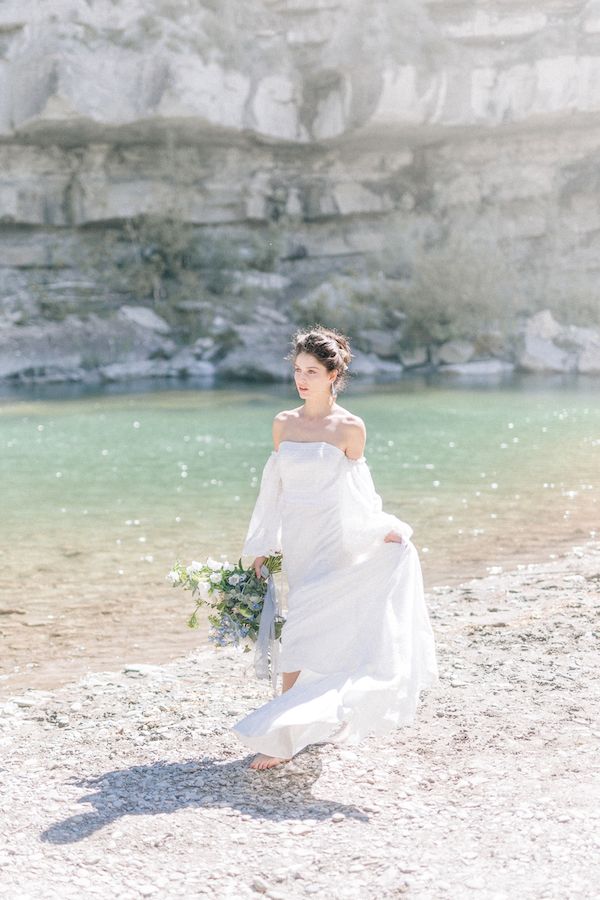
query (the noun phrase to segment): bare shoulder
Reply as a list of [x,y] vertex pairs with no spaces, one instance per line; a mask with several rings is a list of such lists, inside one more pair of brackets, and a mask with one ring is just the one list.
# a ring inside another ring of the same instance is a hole
[[281,440],[286,427],[290,422],[297,419],[300,411],[300,407],[295,409],[281,411],[275,415],[272,425],[272,431],[275,448],[278,449],[279,443]]
[[362,418],[344,409],[340,409],[341,414],[339,426],[339,430],[346,448],[346,454],[352,458],[357,458],[363,455],[366,442],[366,427]]

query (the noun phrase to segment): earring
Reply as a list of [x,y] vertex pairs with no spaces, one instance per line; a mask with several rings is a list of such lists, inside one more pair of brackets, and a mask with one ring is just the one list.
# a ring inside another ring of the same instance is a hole
[[337,395],[337,390],[335,386],[335,381],[332,381],[331,384],[330,389],[331,395],[335,398]]

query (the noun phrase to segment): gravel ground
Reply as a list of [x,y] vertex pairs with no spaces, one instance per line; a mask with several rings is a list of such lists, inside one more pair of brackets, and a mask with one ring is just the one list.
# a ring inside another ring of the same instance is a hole
[[248,656],[201,650],[163,666],[131,665],[118,672],[94,674],[52,692],[29,690],[0,705],[0,898],[168,897],[377,898],[408,896],[423,898],[599,898],[600,870],[600,681],[598,677],[600,543],[593,543],[552,561],[432,591],[427,598],[437,642],[441,685],[423,694],[415,724],[351,750],[327,746],[310,747],[285,766],[261,773],[248,769],[244,750],[229,728],[236,718],[270,697],[268,685],[253,679]]

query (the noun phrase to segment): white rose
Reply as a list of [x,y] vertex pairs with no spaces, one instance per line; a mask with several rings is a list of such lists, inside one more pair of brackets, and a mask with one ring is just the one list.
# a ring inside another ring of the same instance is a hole
[[171,570],[166,577],[167,577],[168,581],[169,579],[173,585],[178,584],[181,580],[179,572],[175,571],[176,570]]
[[223,569],[226,571],[232,571],[236,568],[235,567],[234,565],[228,562],[227,562],[223,565]]
[[211,570],[215,571],[219,571],[223,568],[222,563],[211,558],[208,558],[206,564]]
[[190,565],[186,567],[186,574],[191,575],[199,571],[203,568],[202,564],[196,561],[192,561]]
[[239,579],[241,583],[247,579],[247,575],[245,574],[240,574]]
[[220,583],[222,577],[218,572],[214,571],[210,576],[209,580],[213,583]]
[[231,575],[227,580],[229,584],[233,585],[237,585],[240,581],[240,576],[238,575]]

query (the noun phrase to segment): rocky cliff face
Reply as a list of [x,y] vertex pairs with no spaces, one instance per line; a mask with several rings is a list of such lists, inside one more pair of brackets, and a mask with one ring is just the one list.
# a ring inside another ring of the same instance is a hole
[[374,0],[86,0],[6,0],[0,6],[0,291],[5,329],[41,327],[45,319],[96,314],[105,318],[131,299],[101,277],[105,237],[134,216],[174,216],[195,229],[198,242],[216,235],[238,243],[248,235],[266,242],[277,231],[278,248],[273,267],[287,286],[266,299],[281,308],[333,272],[357,273],[385,248],[389,275],[409,279],[417,250],[439,246],[456,233],[474,241],[484,232],[518,280],[524,310],[555,304],[574,313],[597,309],[600,222],[600,3],[563,0],[470,2]]

